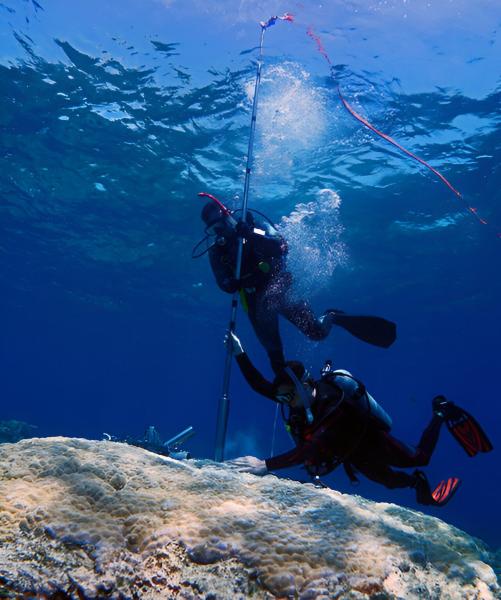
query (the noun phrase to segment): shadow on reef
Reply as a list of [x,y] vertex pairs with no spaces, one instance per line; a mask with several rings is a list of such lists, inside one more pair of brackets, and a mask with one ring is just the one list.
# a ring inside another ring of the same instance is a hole
[[[69,588],[68,592],[55,592],[49,595],[43,594],[36,594],[33,592],[25,592],[20,595],[20,593],[5,585],[5,581],[0,576],[0,598],[8,600],[34,600],[36,597],[36,600],[74,600],[76,597],[79,600],[86,600],[84,595],[82,595],[76,587],[73,590]],[[106,598],[108,596],[103,595],[102,598]]]

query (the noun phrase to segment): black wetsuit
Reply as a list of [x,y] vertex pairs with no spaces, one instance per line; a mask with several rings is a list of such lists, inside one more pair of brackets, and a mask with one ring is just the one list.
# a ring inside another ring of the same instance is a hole
[[267,219],[248,213],[248,230],[245,236],[240,281],[234,280],[238,243],[238,237],[235,231],[220,237],[209,251],[210,263],[218,285],[224,291],[231,294],[240,289],[244,306],[258,338],[268,354],[273,369],[278,372],[285,362],[279,327],[278,315],[282,315],[312,340],[322,340],[327,336],[331,328],[331,322],[327,319],[323,321],[317,318],[307,302],[294,300],[291,293],[292,275],[286,269],[287,244],[284,239]]
[[[349,474],[354,469],[372,480],[391,488],[415,487],[416,482],[415,476],[391,467],[403,468],[423,466],[428,464],[437,442],[443,420],[435,415],[424,431],[417,446],[411,447],[391,435],[388,427],[380,424],[363,414],[347,401],[342,399],[343,390],[329,382],[330,393],[323,379],[314,383],[317,394],[311,406],[314,419],[311,425],[307,423],[305,409],[292,407],[287,422],[296,443],[295,448],[283,454],[265,460],[266,466],[270,471],[304,464],[311,473],[325,474],[340,464],[344,463]],[[259,394],[276,401],[274,385],[263,377],[244,353],[236,357],[242,373],[251,387]],[[359,383],[360,400],[366,393],[363,384]]]

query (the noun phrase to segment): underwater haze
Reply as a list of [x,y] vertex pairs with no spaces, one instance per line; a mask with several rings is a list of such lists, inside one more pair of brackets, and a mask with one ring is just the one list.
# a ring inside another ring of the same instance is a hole
[[[289,263],[299,289],[319,313],[328,307],[384,316],[398,323],[398,341],[388,350],[372,347],[337,329],[322,343],[309,342],[286,321],[281,326],[287,358],[304,361],[316,375],[326,359],[358,376],[393,419],[395,436],[415,444],[431,414],[431,399],[440,392],[475,414],[494,444],[494,452],[470,460],[445,429],[427,472],[433,483],[453,475],[462,478],[462,488],[446,508],[423,510],[501,547],[499,444],[501,432],[500,372],[501,302],[501,95],[500,60],[501,5],[494,0],[367,0],[312,2],[203,0],[0,0],[0,251],[1,335],[0,420],[17,420],[36,426],[35,435],[140,437],[153,424],[165,439],[192,424],[197,435],[186,444],[194,457],[213,457],[217,407],[221,393],[230,298],[217,288],[206,257],[191,259],[192,248],[203,236],[200,191],[210,192],[236,209],[241,203],[261,20],[288,11],[295,22],[280,22],[267,31],[249,203],[278,223],[290,242]],[[234,364],[226,456],[252,455],[270,456],[275,415],[272,403],[250,391]],[[354,490],[341,468],[326,478],[326,483],[341,491],[416,508],[413,490],[389,490],[363,479]],[[342,106],[336,85],[358,113],[441,172],[463,195],[461,200],[430,171],[360,125]],[[250,357],[268,378],[273,377],[266,357],[242,311],[236,328]],[[279,422],[273,451],[279,454],[292,446]],[[307,480],[303,470],[279,474]],[[323,48],[306,32],[320,36]]]

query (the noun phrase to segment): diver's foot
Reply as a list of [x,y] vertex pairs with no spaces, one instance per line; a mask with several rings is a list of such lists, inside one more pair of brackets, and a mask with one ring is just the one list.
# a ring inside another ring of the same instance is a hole
[[318,320],[322,327],[323,328],[327,330],[327,334],[329,332],[331,327],[335,324],[334,321],[334,315],[328,311],[325,312],[325,313],[318,318]]
[[423,505],[442,506],[448,503],[455,494],[461,483],[460,479],[456,477],[450,477],[446,480],[442,480],[435,488],[432,492],[427,477],[423,471],[416,469],[413,474],[415,478],[414,488],[416,489],[416,498],[418,503]]
[[415,481],[413,486],[416,491],[416,499],[419,504],[426,505],[432,504],[433,500],[431,495],[431,491],[428,480],[424,472],[420,470],[416,469],[413,474]]
[[327,309],[324,314],[324,319],[329,319],[329,323],[340,327],[344,329],[354,336],[363,341],[379,347],[387,348],[392,345],[396,338],[396,324],[381,317],[366,315],[352,315],[338,309]]
[[455,404],[446,399],[444,395],[438,395],[432,399],[432,407],[433,413],[437,416],[441,417],[443,419],[447,418],[447,413],[450,412],[450,406]]
[[432,405],[433,413],[437,416],[445,420],[456,417],[461,410],[456,406],[454,402],[447,400],[444,395],[439,395],[432,399]]
[[449,431],[470,457],[473,457],[479,453],[490,452],[493,448],[492,444],[483,429],[472,415],[443,396],[439,395],[434,398],[432,402],[433,413],[445,422]]
[[327,308],[324,313],[323,318],[327,318],[331,319],[334,324],[336,317],[337,316],[346,314],[345,311],[339,310],[341,309]]
[[455,494],[461,484],[461,480],[456,477],[450,477],[446,480],[441,480],[431,494],[433,499],[433,506],[443,506],[448,503]]

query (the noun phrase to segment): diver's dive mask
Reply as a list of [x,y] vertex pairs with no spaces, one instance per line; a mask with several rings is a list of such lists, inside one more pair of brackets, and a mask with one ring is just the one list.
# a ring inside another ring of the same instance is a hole
[[224,217],[206,226],[204,231],[205,235],[203,239],[198,242],[192,249],[192,258],[199,258],[208,252],[213,247],[217,244],[222,245],[226,241],[222,234],[227,226]]
[[235,230],[237,222],[230,212],[224,215],[221,218],[214,221],[204,228],[205,237],[196,244],[192,250],[192,258],[199,258],[208,252],[214,245],[224,245],[226,242],[225,234],[229,234]]
[[221,235],[227,227],[224,216],[222,218],[215,221],[205,227],[205,234],[210,237]]
[[[306,369],[300,381],[294,372],[291,367],[286,367],[284,371],[291,379],[295,387],[297,392],[301,398],[306,414],[307,420],[310,425],[313,421],[313,415],[311,410],[311,406],[312,396],[305,388],[303,384],[305,383],[309,376],[308,371],[307,373]],[[293,398],[293,393],[289,401]]]

